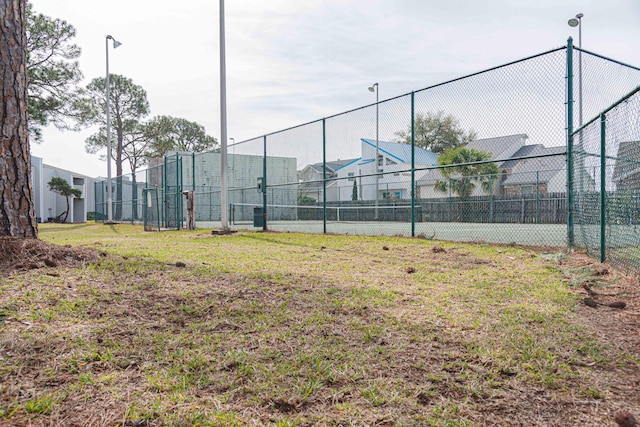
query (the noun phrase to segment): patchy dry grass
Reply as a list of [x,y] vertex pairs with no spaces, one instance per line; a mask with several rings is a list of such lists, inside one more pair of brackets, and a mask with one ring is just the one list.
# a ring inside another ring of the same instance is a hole
[[14,272],[0,279],[0,424],[87,426],[234,426],[257,425],[288,426],[338,426],[613,425],[613,413],[624,408],[640,416],[638,330],[637,285],[624,287],[620,279],[607,282],[601,273],[597,289],[625,293],[629,307],[624,311],[603,307],[596,310],[581,305],[575,286],[594,275],[581,265],[523,248],[445,243],[419,239],[242,232],[223,237],[188,231],[144,234],[139,226],[90,224],[78,226],[41,226],[40,239],[61,245],[87,246],[107,254],[95,263],[76,268],[52,267]]

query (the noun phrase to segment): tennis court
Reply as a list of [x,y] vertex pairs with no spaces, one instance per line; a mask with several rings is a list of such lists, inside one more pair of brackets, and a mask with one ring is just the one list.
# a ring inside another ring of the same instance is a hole
[[[565,247],[567,232],[566,224],[502,224],[443,222],[424,222],[416,223],[415,235],[424,238],[437,240],[469,242],[474,241],[481,242],[543,246]],[[348,222],[326,221],[326,233],[364,235],[411,236],[411,222]],[[287,232],[323,233],[325,230],[323,221],[267,221],[267,230]],[[197,222],[197,228],[220,228],[220,222]],[[243,222],[230,225],[234,229],[258,229],[249,222]]]

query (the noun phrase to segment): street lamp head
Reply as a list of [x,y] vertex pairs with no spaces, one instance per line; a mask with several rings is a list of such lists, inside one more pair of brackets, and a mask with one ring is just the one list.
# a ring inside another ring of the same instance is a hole
[[106,38],[108,40],[112,40],[114,49],[117,48],[122,45],[122,43],[117,41],[117,40],[110,35],[107,35]]
[[580,25],[581,23],[581,19],[584,15],[583,13],[579,13],[574,17],[576,18],[572,18],[568,21],[568,25],[572,27],[576,27]]
[[375,83],[370,87],[367,89],[371,92],[375,92],[377,87],[378,87],[378,83]]

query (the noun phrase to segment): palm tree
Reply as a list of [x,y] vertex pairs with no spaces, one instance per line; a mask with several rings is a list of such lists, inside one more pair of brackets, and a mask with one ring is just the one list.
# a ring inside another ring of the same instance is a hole
[[494,163],[483,163],[491,159],[491,154],[477,150],[468,148],[465,146],[447,150],[440,155],[438,159],[438,164],[442,166],[452,166],[441,169],[441,174],[447,180],[443,181],[436,181],[435,189],[446,193],[449,189],[461,197],[469,197],[475,188],[478,181],[485,192],[489,191],[493,177],[500,172],[498,166]]

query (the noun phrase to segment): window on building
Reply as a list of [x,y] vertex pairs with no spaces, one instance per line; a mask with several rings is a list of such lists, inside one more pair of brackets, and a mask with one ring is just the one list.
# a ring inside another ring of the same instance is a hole
[[533,190],[534,186],[532,185],[521,185],[521,193],[524,194],[533,194]]
[[355,173],[353,172],[348,172],[348,181],[352,181],[351,182],[355,181]]
[[393,200],[401,199],[402,193],[401,189],[400,191],[390,192],[383,192],[382,194],[383,200],[388,200],[386,199]]

